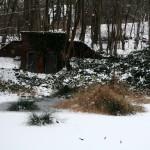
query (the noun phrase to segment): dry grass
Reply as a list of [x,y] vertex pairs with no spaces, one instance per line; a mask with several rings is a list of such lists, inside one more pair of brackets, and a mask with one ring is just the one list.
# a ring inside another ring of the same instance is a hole
[[[137,95],[139,94],[135,95],[137,94],[132,94],[131,96],[131,94],[125,97],[127,98],[124,99],[127,99],[133,103],[138,104],[150,104],[150,99],[147,99],[146,96],[142,95]],[[149,95],[149,97],[150,97],[150,96]]]
[[64,109],[70,109],[74,111],[79,111],[83,112],[96,113],[106,114],[113,115],[124,115],[133,114],[138,111],[139,112],[143,112],[143,108],[139,106],[139,107],[136,105],[132,105],[132,101],[128,100],[130,99],[125,98],[125,93],[126,95],[127,90],[123,90],[126,88],[124,88],[125,86],[117,84],[112,87],[111,85],[101,85],[97,84],[99,85],[94,85],[90,86],[84,90],[81,91],[76,94],[70,99],[57,104],[55,107],[57,108]]

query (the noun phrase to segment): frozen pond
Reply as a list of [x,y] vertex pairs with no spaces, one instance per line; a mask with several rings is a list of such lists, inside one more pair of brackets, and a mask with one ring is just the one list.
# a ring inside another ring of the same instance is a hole
[[[21,100],[23,101],[27,101],[27,100],[31,101],[35,101],[35,103],[39,108],[40,110],[38,111],[50,111],[53,107],[54,103],[55,105],[56,103],[61,101],[65,99],[61,98],[55,97],[53,98],[27,98],[17,99],[21,101]],[[17,101],[8,101],[4,102],[4,100],[1,104],[0,102],[0,111],[7,111],[7,110],[10,105],[11,104]]]

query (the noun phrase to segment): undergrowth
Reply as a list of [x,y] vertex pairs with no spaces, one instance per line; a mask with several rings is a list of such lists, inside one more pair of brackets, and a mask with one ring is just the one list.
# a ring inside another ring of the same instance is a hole
[[[124,92],[124,90],[119,89],[119,85],[116,85],[112,87],[109,85],[104,85],[96,84],[98,85],[93,85],[77,93],[70,99],[63,102],[57,104],[56,107],[58,108],[67,109],[71,109],[75,111],[89,112],[92,113],[99,113],[113,115],[128,115],[136,113],[137,109],[137,107],[139,112],[139,108],[142,109],[142,108],[132,105],[132,102],[125,99]],[[117,89],[118,87],[118,91]]]
[[11,104],[8,109],[10,111],[32,111],[39,110],[38,106],[35,104],[35,101],[21,100],[20,101],[12,103]]
[[76,92],[77,92],[78,88],[76,87],[74,87],[72,88],[66,85],[64,86],[63,86],[59,89],[58,90],[53,96],[56,97],[57,96],[61,96],[70,97],[70,95],[71,95]]
[[55,117],[53,116],[53,112],[45,112],[41,114],[37,113],[33,113],[29,115],[29,118],[27,124],[30,125],[34,125],[38,126],[47,125],[54,124],[55,123],[55,119],[57,123],[58,123],[58,122]]

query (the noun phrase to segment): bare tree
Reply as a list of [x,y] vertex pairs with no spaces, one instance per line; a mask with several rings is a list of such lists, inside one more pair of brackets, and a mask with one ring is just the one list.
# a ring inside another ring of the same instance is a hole
[[67,52],[65,56],[66,66],[69,71],[71,69],[69,63],[69,58],[70,60],[73,44],[73,43],[76,33],[77,27],[79,23],[81,15],[82,0],[79,0],[74,2],[75,7],[74,20],[74,25],[72,31],[70,42],[68,49],[67,47]]
[[86,1],[81,1],[82,5],[81,3],[82,6],[81,11],[81,22],[80,20],[81,24],[81,33],[79,39],[84,42],[85,38],[86,26],[87,12],[87,1],[85,0]]
[[4,24],[3,29],[2,33],[3,33],[2,41],[2,46],[5,46],[3,44],[6,43],[7,35],[8,35],[10,31],[10,27],[14,20],[12,20],[14,15],[14,13],[16,10],[18,4],[18,0],[14,0],[12,4],[12,7],[10,7],[10,1],[3,1],[4,3],[4,14],[9,12],[10,8],[11,10],[10,16],[9,14],[7,18],[6,18],[5,14],[3,18],[4,20],[3,19]]
[[[127,22],[128,22],[129,14],[130,14],[130,10],[131,10],[131,3],[132,3],[132,0],[130,0],[128,4],[124,3],[124,6],[126,6],[126,7],[124,7],[124,11],[125,11],[125,22],[124,22],[124,28],[123,28],[122,39],[121,39],[122,40],[122,50],[125,50],[125,39],[126,39]],[[127,9],[126,9],[127,8]],[[127,11],[126,11],[127,10]]]
[[30,18],[29,20],[30,14],[29,12],[30,8],[30,0],[24,0],[24,30],[29,30],[30,22]]
[[49,0],[46,0],[45,3],[45,12],[44,25],[44,30],[47,31],[49,30],[49,16],[50,18],[49,13]]

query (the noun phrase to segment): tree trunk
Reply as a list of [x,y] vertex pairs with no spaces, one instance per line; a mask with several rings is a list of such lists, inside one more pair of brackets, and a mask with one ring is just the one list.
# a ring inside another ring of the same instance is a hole
[[99,31],[98,29],[99,32],[98,33],[99,37],[99,41],[100,51],[103,51],[102,41],[101,30],[101,24],[102,12],[101,7],[102,9],[101,3],[102,2],[98,0],[97,2],[98,6],[98,21]]
[[115,17],[116,22],[116,26],[117,30],[116,28],[116,33],[114,41],[114,56],[117,56],[117,47],[119,41],[120,41],[122,34],[121,36],[122,32],[121,34],[122,26],[122,0],[118,0],[116,4],[116,10],[115,8],[116,14],[116,19]]
[[91,22],[92,20],[91,25],[91,34],[92,46],[93,48],[93,45],[98,43],[98,35],[99,31],[98,18],[99,14],[98,13],[98,9],[99,9],[97,4],[97,0],[93,0],[93,4],[92,8],[93,6],[92,10],[93,9],[92,14],[91,18],[92,16]]
[[63,0],[62,6],[63,4],[62,8],[63,20],[62,27],[63,31],[66,31],[66,22],[65,9],[65,0]]
[[123,30],[122,41],[122,50],[125,50],[125,43],[126,33],[127,23],[130,12],[131,8],[131,4],[132,0],[131,0],[129,4],[128,10],[126,15],[125,18],[125,26]]
[[137,30],[136,34],[135,41],[134,49],[137,50],[138,48],[140,37],[140,30],[141,24],[140,19],[137,23]]
[[82,8],[81,13],[81,33],[79,39],[80,40],[84,42],[85,38],[86,26],[86,16],[87,18],[86,13],[85,1],[81,1],[82,5],[82,6],[81,10]]
[[30,21],[29,16],[30,2],[30,0],[24,0],[24,28],[25,32],[27,30],[29,30]]
[[66,65],[67,69],[68,70],[72,69],[71,68],[69,64],[69,59],[71,58],[71,54],[73,45],[73,41],[75,37],[78,24],[80,20],[81,14],[81,7],[82,7],[81,3],[82,5],[81,1],[83,0],[78,0],[75,4],[75,13],[74,22],[74,26],[72,32],[71,38],[69,46],[67,50],[66,58],[65,59],[67,63]]
[[45,11],[45,15],[44,28],[45,31],[49,31],[49,0],[46,0],[45,4],[46,6]]
[[30,23],[29,30],[32,31],[39,31],[41,27],[40,24],[40,15],[39,4],[39,0],[30,0]]

